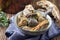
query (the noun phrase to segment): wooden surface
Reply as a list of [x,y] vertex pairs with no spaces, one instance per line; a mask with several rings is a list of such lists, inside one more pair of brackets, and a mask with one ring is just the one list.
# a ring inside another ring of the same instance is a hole
[[[6,40],[5,32],[6,28],[4,28],[0,27],[0,40]],[[60,1],[60,0],[49,0],[52,2],[57,5],[57,6],[59,9],[60,11],[60,3],[59,5]],[[58,36],[50,40],[60,40],[60,35],[58,35]],[[7,17],[9,18],[14,14],[7,14]],[[58,23],[59,26],[60,24],[60,23],[56,22]]]
[[5,33],[6,28],[4,28],[0,27],[0,40],[6,40],[6,37],[4,33]]

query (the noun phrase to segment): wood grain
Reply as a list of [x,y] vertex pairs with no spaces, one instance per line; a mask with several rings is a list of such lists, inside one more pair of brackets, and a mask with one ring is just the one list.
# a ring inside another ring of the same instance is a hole
[[0,40],[6,40],[5,32],[6,28],[2,27],[0,27]]

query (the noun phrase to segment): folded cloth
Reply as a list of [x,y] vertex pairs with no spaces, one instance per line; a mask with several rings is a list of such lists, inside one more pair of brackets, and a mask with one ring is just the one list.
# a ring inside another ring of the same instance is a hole
[[[30,36],[28,37],[25,34],[22,33],[22,31],[18,27],[16,27],[16,25],[14,24],[13,20],[14,21],[13,19],[15,18],[13,17],[10,19],[10,24],[9,24],[9,27],[7,28],[6,33],[5,33],[7,37],[7,40],[48,40],[58,35],[60,35],[60,28],[57,27],[56,24],[53,22],[53,24],[51,26],[45,33],[38,36],[35,36],[35,37],[34,36]],[[53,20],[52,21],[53,21]]]

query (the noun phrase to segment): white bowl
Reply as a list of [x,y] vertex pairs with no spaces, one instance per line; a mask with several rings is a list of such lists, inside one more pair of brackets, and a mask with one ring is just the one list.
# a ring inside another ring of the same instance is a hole
[[[49,24],[47,28],[45,29],[43,29],[39,31],[41,33],[35,32],[31,32],[24,30],[20,28],[23,32],[23,33],[33,35],[38,35],[45,32],[46,31],[50,28],[52,24],[52,20],[50,16],[48,15],[47,14],[46,18],[49,22]],[[23,11],[19,12],[15,15],[14,20],[15,25],[19,28],[19,27],[16,22],[17,20],[17,16],[21,14],[22,12]]]

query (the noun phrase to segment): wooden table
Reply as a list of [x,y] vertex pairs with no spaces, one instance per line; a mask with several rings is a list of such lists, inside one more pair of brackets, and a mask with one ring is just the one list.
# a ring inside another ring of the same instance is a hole
[[[6,28],[0,27],[0,40],[6,40],[5,32]],[[60,10],[60,4],[57,3],[60,3],[60,0],[49,0],[52,2],[57,5],[57,6]],[[60,40],[60,35],[56,37],[50,40]],[[11,15],[15,15],[13,14],[7,14],[8,19],[9,18],[13,16]],[[60,27],[60,22],[58,24]]]

